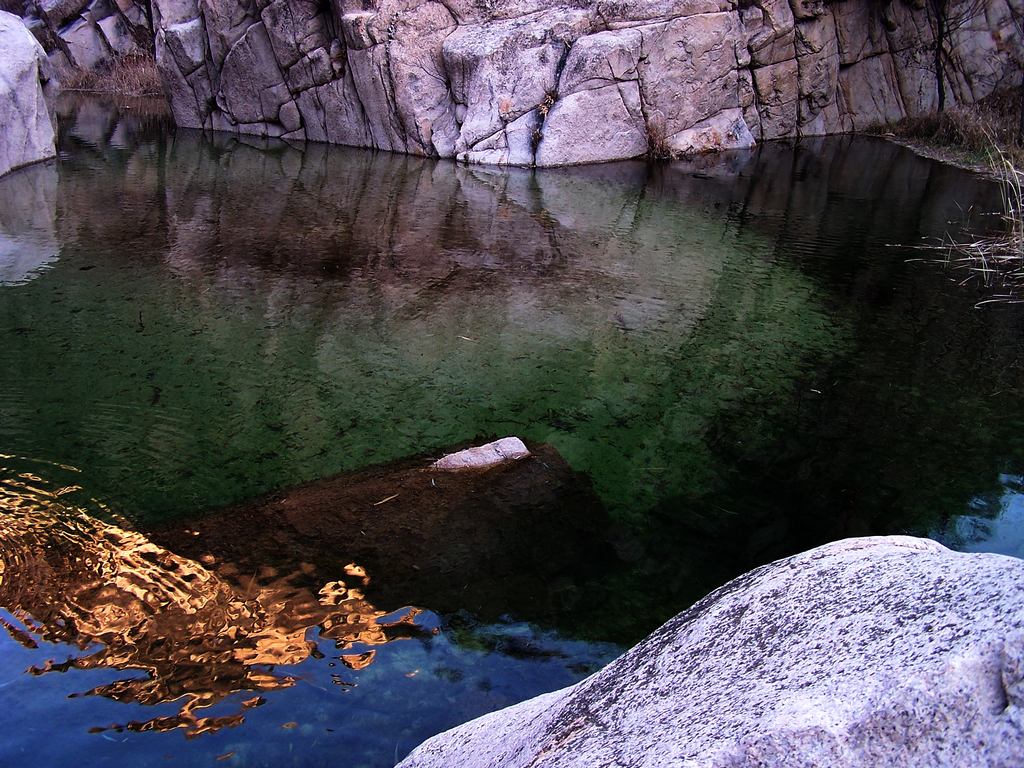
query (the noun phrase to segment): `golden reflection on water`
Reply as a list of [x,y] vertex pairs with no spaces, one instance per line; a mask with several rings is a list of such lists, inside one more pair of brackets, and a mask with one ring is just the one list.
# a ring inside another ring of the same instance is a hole
[[79,694],[103,696],[120,702],[154,705],[176,702],[177,714],[95,728],[139,731],[183,729],[189,737],[242,723],[245,709],[264,703],[258,694],[243,701],[236,713],[204,717],[203,710],[240,691],[261,693],[295,685],[295,678],[275,671],[277,665],[295,665],[320,652],[307,635],[314,626],[342,652],[339,658],[350,669],[359,670],[373,662],[375,650],[362,651],[358,646],[375,646],[422,632],[415,624],[419,609],[412,608],[388,619],[361,594],[369,578],[363,568],[351,563],[343,568],[346,579],[328,582],[316,593],[308,587],[310,569],[300,565],[295,574],[282,575],[270,568],[242,575],[229,563],[217,563],[211,555],[196,563],[154,544],[142,534],[96,518],[60,498],[80,489],[73,485],[50,491],[41,476],[27,472],[0,478],[0,603],[20,626],[0,618],[0,622],[14,641],[35,649],[40,641],[73,645],[83,653],[63,661],[51,659],[27,671],[35,675],[72,669],[110,669],[135,672],[131,675]]

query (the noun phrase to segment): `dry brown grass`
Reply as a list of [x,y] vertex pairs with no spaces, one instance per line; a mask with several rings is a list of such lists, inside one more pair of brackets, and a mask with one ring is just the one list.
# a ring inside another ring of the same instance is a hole
[[987,289],[988,296],[979,302],[978,306],[989,304],[1024,303],[1024,173],[1005,152],[990,142],[989,151],[989,173],[1000,181],[1002,207],[997,227],[988,227],[980,233],[972,232],[969,220],[957,237],[948,236],[940,242],[922,244],[919,248],[931,252],[942,251],[944,266],[964,274],[963,283],[978,282]]
[[23,17],[25,9],[25,0],[0,0],[0,11],[4,11],[18,15]]
[[1002,207],[995,227],[988,218],[982,231],[972,231],[971,221],[965,221],[957,237],[948,236],[942,241],[920,246],[923,250],[942,253],[941,261],[949,268],[963,274],[963,283],[981,283],[989,295],[978,304],[1024,303],[1024,132],[1021,120],[1024,89],[1016,88],[995,94],[974,105],[952,107],[940,113],[918,118],[908,118],[895,125],[877,130],[907,141],[934,156],[969,166],[985,173],[998,181],[1002,194]]
[[973,105],[955,106],[941,112],[922,117],[907,118],[892,126],[876,129],[880,133],[892,134],[899,138],[922,143],[928,147],[951,152],[956,160],[974,165],[987,165],[994,147],[1017,168],[1024,168],[1024,136],[1021,132],[1022,93],[1019,87],[995,94]]
[[668,143],[665,127],[662,123],[649,120],[647,126],[647,143],[648,145],[647,156],[650,161],[661,162],[672,160],[673,154],[671,148]]
[[953,266],[966,270],[971,277],[980,280],[993,294],[979,303],[1024,303],[1024,192],[1024,171],[1017,167],[1008,155],[995,148],[990,157],[993,174],[1000,179],[1002,198],[1001,231],[950,244],[950,256]]
[[163,85],[154,59],[147,55],[130,55],[116,58],[108,65],[95,71],[79,70],[63,78],[62,88],[71,91],[85,91],[126,96],[164,96]]

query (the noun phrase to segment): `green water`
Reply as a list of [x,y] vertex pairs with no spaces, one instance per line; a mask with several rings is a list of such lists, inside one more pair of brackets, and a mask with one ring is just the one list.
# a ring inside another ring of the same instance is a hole
[[831,324],[811,282],[798,271],[764,262],[765,239],[646,188],[643,166],[545,174],[462,169],[428,161],[323,148],[266,151],[221,138],[206,141],[184,134],[103,155],[73,153],[60,167],[37,173],[41,185],[57,186],[59,263],[4,297],[4,321],[12,338],[0,365],[18,376],[5,384],[3,440],[8,453],[57,461],[87,470],[88,493],[135,519],[148,520],[237,501],[279,486],[439,448],[477,436],[509,433],[555,445],[573,467],[588,473],[617,518],[638,520],[667,493],[706,492],[722,482],[704,436],[716,418],[789,387],[803,365],[811,366],[841,350],[845,331]]
[[[143,531],[301,482],[510,433],[554,447],[594,491],[593,527],[612,553],[596,577],[590,562],[551,587],[564,611],[505,617],[500,593],[472,631],[439,616],[440,634],[416,653],[447,655],[429,693],[401,694],[410,667],[425,663],[389,646],[363,674],[359,695],[391,702],[380,707],[293,687],[276,700],[310,719],[270,739],[264,707],[237,728],[187,742],[199,763],[232,750],[235,764],[286,764],[297,747],[304,764],[389,765],[430,733],[498,706],[571,682],[725,580],[753,566],[836,538],[882,533],[932,534],[954,546],[1022,553],[1017,510],[1024,430],[1021,314],[1015,307],[974,308],[986,290],[920,258],[909,246],[957,227],[963,210],[990,211],[999,197],[992,184],[874,139],[835,138],[793,146],[776,144],[719,161],[651,167],[638,163],[539,172],[489,169],[326,146],[292,147],[170,130],[163,119],[90,101],[61,110],[59,160],[0,179],[0,488],[14,489],[26,472],[46,487],[76,486],[62,498],[99,518]],[[32,654],[0,639],[0,673],[41,711],[68,719],[65,749],[115,761],[114,742],[85,730],[121,705],[95,697],[68,701],[52,677],[18,678]],[[185,744],[173,734],[131,734],[132,759],[147,764]],[[538,661],[502,654],[492,635],[512,630],[553,651]],[[337,724],[353,753],[338,763],[336,742],[292,739],[310,722]],[[0,755],[22,756],[53,736],[9,729]]]

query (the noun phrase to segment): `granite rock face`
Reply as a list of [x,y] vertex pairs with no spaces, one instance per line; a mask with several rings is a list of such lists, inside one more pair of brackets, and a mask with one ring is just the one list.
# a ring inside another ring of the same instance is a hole
[[25,23],[46,51],[53,71],[59,76],[74,70],[96,70],[108,66],[117,57],[144,54],[152,48],[152,38],[143,0],[40,0],[27,4]]
[[552,768],[628,765],[636,768],[774,766],[851,768],[884,765],[945,766],[1019,766],[1024,747],[1024,562],[1001,555],[957,554],[932,541],[907,537],[873,537],[840,541],[757,569],[723,586],[674,619],[604,669],[576,685],[485,716],[428,740],[400,764],[401,768],[461,767]]
[[45,53],[18,16],[0,11],[0,177],[16,168],[56,156],[54,131],[44,95],[44,88],[50,77]]
[[[155,0],[157,56],[179,126],[329,142],[485,163],[546,166],[636,157],[649,152],[678,154],[750,146],[760,139],[845,132],[931,110],[936,100],[935,76],[929,69],[933,26],[923,0],[840,0],[435,0]],[[950,0],[949,16],[957,21],[949,37],[948,102],[973,102],[999,87],[1019,83],[1023,46],[1013,20],[1024,12],[1022,0]]]

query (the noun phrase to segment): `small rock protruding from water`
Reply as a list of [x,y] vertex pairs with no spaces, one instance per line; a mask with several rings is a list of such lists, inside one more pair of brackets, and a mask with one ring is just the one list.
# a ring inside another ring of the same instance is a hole
[[520,460],[531,456],[530,452],[524,443],[517,437],[506,437],[486,444],[473,447],[447,455],[432,464],[431,468],[436,470],[449,471],[472,469],[486,469],[502,464]]

